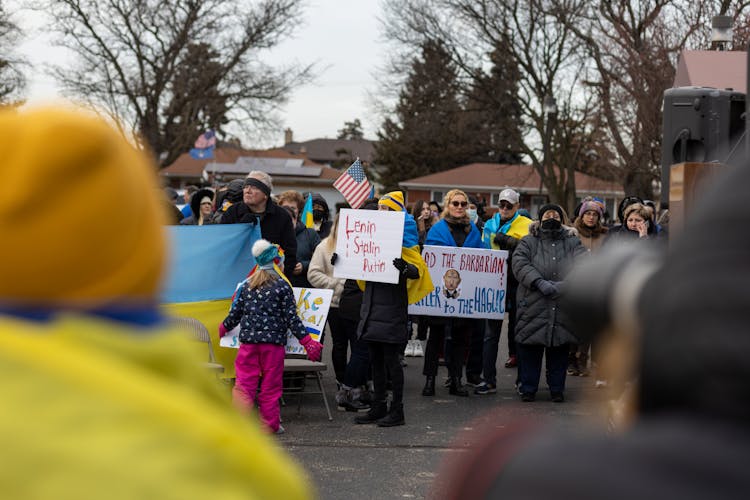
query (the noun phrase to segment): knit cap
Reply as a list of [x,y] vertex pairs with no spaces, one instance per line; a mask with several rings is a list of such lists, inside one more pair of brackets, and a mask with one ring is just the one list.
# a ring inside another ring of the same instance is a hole
[[271,243],[264,239],[260,239],[253,244],[252,253],[259,268],[266,270],[273,270],[275,262],[278,266],[283,259],[279,246]]
[[381,197],[379,201],[379,205],[384,205],[390,208],[395,211],[405,211],[404,194],[400,191],[393,191],[388,193]]
[[[166,255],[165,240],[166,204],[155,174],[156,168],[148,155],[135,149],[117,130],[100,118],[74,110],[58,108],[37,108],[28,110],[10,109],[0,112],[0,144],[5,154],[3,162],[3,184],[7,189],[0,201],[0,229],[4,244],[0,246],[0,302],[35,307],[73,306],[77,308],[95,308],[113,304],[154,302],[161,281]],[[112,203],[119,203],[118,210],[111,210]]]
[[601,220],[603,215],[604,207],[598,202],[592,199],[587,199],[582,202],[581,207],[579,211],[579,216],[581,216],[587,211],[595,211],[598,215]]

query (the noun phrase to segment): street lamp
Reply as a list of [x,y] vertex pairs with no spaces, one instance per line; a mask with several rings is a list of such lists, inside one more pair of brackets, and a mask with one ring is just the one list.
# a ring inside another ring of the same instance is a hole
[[732,16],[720,15],[712,17],[712,36],[711,40],[712,44],[717,50],[722,51],[726,50],[727,45],[732,42],[733,37],[732,20]]

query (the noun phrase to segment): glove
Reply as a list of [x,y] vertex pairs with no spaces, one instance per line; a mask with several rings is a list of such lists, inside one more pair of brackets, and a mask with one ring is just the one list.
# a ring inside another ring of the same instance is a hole
[[555,282],[547,281],[549,280],[539,279],[536,284],[537,289],[545,296],[554,296],[559,293],[558,288]]
[[394,266],[400,273],[401,274],[406,274],[408,269],[408,265],[406,261],[404,259],[400,258],[396,258],[392,261]]
[[516,245],[518,240],[515,238],[506,234],[499,233],[495,236],[494,240],[502,250],[509,250],[514,249]]
[[322,351],[323,347],[321,343],[316,341],[308,334],[300,340],[300,344],[305,348],[307,355],[308,359],[312,361],[320,361],[322,355]]
[[222,321],[219,325],[219,330],[218,328],[219,333],[219,337],[222,338],[228,333],[228,331],[224,325]]
[[335,264],[338,259],[338,254],[335,252],[334,252],[331,257],[330,261],[331,265],[335,265]]

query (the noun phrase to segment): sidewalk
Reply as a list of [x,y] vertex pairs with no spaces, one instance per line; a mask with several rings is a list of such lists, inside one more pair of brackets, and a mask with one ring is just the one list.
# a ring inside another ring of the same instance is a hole
[[356,414],[336,410],[334,399],[336,388],[330,359],[326,359],[329,369],[324,375],[325,385],[334,420],[329,423],[320,395],[304,395],[301,412],[297,414],[297,396],[292,394],[281,411],[286,433],[278,437],[282,446],[303,465],[314,480],[320,499],[359,499],[424,498],[428,493],[441,461],[452,453],[462,453],[462,444],[454,442],[458,433],[472,429],[478,419],[486,421],[490,412],[499,427],[517,419],[548,419],[568,432],[575,432],[606,423],[599,401],[604,393],[594,388],[594,379],[590,377],[567,377],[566,403],[552,403],[542,375],[537,401],[532,403],[521,402],[514,389],[516,370],[503,368],[507,354],[506,340],[503,332],[498,360],[498,394],[481,396],[472,394],[467,398],[451,396],[442,384],[447,374],[446,367],[440,367],[435,397],[421,397],[424,378],[421,374],[423,358],[406,357],[404,401],[406,426],[383,428],[371,425],[355,425],[352,420]]

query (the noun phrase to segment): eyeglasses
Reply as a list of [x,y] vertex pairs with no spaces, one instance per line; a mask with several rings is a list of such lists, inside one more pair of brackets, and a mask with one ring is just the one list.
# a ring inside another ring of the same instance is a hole
[[468,202],[466,201],[460,201],[462,202],[456,201],[452,201],[451,204],[454,207],[464,207],[464,208],[468,206]]
[[499,207],[502,209],[512,209],[514,205],[506,201],[502,201],[499,203]]

